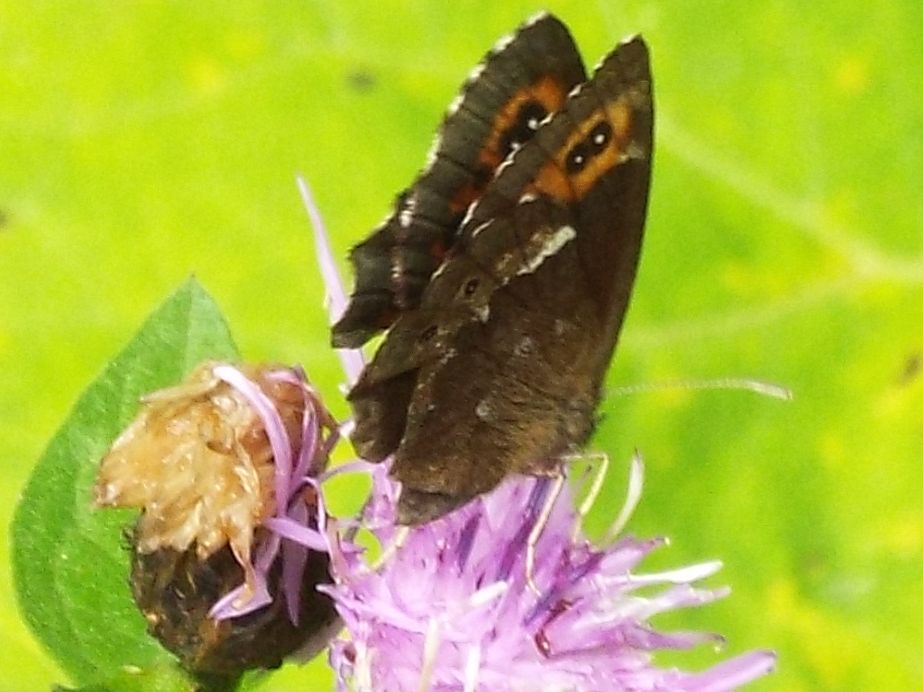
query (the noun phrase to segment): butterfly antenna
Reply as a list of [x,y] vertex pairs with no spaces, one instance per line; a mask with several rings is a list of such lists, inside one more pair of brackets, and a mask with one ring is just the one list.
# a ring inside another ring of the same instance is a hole
[[608,394],[614,396],[622,396],[650,392],[662,391],[674,389],[699,390],[737,390],[748,391],[772,398],[789,401],[795,398],[792,390],[783,386],[763,381],[746,378],[720,378],[701,380],[676,380],[654,383],[627,385],[618,387],[608,390]]

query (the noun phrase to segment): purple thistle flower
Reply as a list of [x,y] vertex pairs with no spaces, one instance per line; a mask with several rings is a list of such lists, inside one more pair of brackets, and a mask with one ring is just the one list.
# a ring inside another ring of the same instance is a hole
[[[776,657],[770,652],[750,652],[696,674],[653,666],[652,652],[722,641],[717,635],[685,632],[659,633],[647,621],[659,612],[704,604],[726,595],[729,590],[696,588],[693,584],[720,569],[720,562],[710,562],[658,574],[644,574],[633,571],[647,554],[664,543],[664,538],[641,541],[626,537],[598,549],[580,533],[581,515],[564,480],[515,478],[439,520],[409,530],[394,526],[399,487],[388,478],[388,464],[372,465],[356,462],[373,476],[373,491],[361,518],[384,549],[378,564],[372,564],[350,545],[339,545],[353,530],[339,536],[327,531],[334,585],[317,587],[332,596],[347,630],[331,644],[330,657],[339,689],[436,690],[729,690],[771,671]],[[323,226],[306,184],[298,182],[314,227],[317,252],[326,285],[331,320],[336,322],[346,302]],[[640,461],[633,463],[628,501],[611,533],[618,533],[639,498],[642,472]],[[340,351],[348,381],[355,382],[362,365],[361,351]]]
[[[566,483],[557,486],[558,494],[551,493],[555,481],[517,478],[444,518],[408,531],[393,526],[397,489],[383,464],[371,470],[374,486],[364,520],[386,552],[382,564],[374,568],[359,556],[333,553],[330,567],[336,585],[319,587],[333,598],[348,632],[331,645],[331,663],[338,676],[339,689],[524,690],[728,690],[772,670],[775,655],[765,651],[745,654],[699,674],[653,666],[652,655],[656,650],[689,648],[722,639],[712,634],[683,632],[661,633],[652,629],[647,619],[663,611],[706,604],[729,593],[726,589],[697,589],[693,583],[718,571],[720,563],[710,562],[658,574],[635,572],[642,558],[666,541],[625,538],[598,549],[579,533],[580,517]],[[551,509],[534,544],[535,562],[529,579],[530,538],[545,509]],[[639,485],[641,462],[633,464],[634,482]]]

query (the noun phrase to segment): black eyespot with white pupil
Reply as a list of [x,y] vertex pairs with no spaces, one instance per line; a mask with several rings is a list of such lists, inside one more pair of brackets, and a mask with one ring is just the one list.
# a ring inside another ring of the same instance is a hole
[[590,156],[589,149],[584,140],[575,145],[567,155],[566,164],[567,173],[573,174],[577,173],[584,169]]
[[583,170],[591,159],[602,153],[608,146],[612,138],[612,128],[609,122],[601,121],[594,127],[586,137],[574,145],[566,157],[565,166],[569,174],[576,174]]
[[533,137],[541,122],[548,115],[547,111],[539,101],[529,100],[522,103],[511,126],[506,132],[501,142],[502,154],[505,155],[519,148]]
[[479,281],[476,277],[468,280],[465,284],[463,288],[463,293],[465,297],[471,297],[476,291],[479,285]]
[[539,125],[547,115],[547,111],[541,103],[534,101],[528,101],[521,108],[518,115],[518,123],[523,124],[530,130],[534,132],[538,129]]

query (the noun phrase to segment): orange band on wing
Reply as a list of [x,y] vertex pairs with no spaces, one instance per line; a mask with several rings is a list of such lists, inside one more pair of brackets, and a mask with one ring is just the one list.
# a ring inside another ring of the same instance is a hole
[[496,170],[509,153],[505,140],[514,129],[521,125],[519,121],[523,106],[531,102],[540,105],[547,114],[557,112],[563,105],[567,96],[567,89],[565,84],[551,75],[547,75],[515,92],[497,113],[492,122],[490,136],[477,155],[478,171],[485,173],[461,188],[451,199],[450,208],[455,212],[461,212],[467,209],[469,205],[480,197]]
[[[629,95],[625,94],[594,111],[578,125],[552,159],[542,167],[528,191],[545,195],[569,204],[583,198],[601,176],[624,160],[630,143],[633,120],[632,104]],[[605,148],[592,156],[581,170],[571,174],[567,173],[567,159],[575,147],[586,141],[592,131],[602,122],[608,122],[612,129],[612,136]]]
[[563,105],[566,99],[567,91],[564,83],[547,74],[532,84],[517,91],[501,109],[494,118],[491,136],[479,154],[479,161],[496,169],[509,153],[503,148],[503,138],[518,124],[517,119],[524,104],[531,101],[540,104],[547,114],[557,112]]

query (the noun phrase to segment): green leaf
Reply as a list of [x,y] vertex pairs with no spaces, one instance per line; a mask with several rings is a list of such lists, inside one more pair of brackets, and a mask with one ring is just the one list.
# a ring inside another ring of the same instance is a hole
[[22,611],[38,637],[76,681],[88,684],[126,668],[144,670],[169,664],[171,657],[145,631],[144,620],[135,608],[128,589],[128,557],[123,538],[125,527],[134,521],[133,511],[94,510],[91,498],[98,463],[108,446],[135,414],[140,395],[177,382],[202,359],[235,358],[237,353],[226,324],[213,300],[194,279],[189,279],[149,317],[139,332],[82,395],[67,420],[54,437],[29,480],[12,524],[14,578]]

